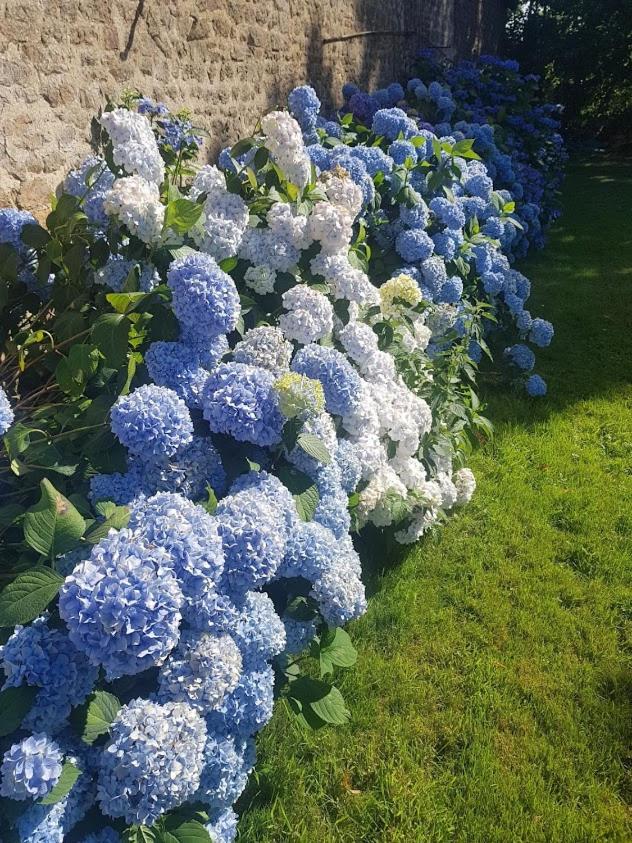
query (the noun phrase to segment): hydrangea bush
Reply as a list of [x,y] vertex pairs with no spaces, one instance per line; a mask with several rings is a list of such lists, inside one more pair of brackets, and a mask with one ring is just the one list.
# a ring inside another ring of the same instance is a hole
[[[477,364],[491,336],[508,337],[505,355],[532,396],[546,392],[529,345],[548,345],[553,328],[524,309],[530,282],[510,266],[511,246],[521,230],[511,193],[498,188],[469,131],[435,133],[403,110],[404,90],[396,84],[370,97],[347,87],[348,111],[331,121],[321,116],[317,93],[306,85],[291,92],[288,107],[263,116],[254,134],[222,152],[216,165],[195,165],[202,136],[187,114],[129,93],[94,120],[94,153],[65,179],[44,226],[12,208],[0,212],[3,348],[0,423],[7,458],[0,471],[0,522],[5,543],[4,571],[9,583],[0,595],[3,731],[0,791],[1,835],[26,843],[202,840],[233,841],[237,819],[233,808],[255,763],[254,737],[271,717],[275,697],[283,696],[304,726],[344,723],[350,715],[333,679],[357,657],[343,626],[366,611],[362,566],[352,535],[370,524],[410,543],[470,500],[476,485],[466,459],[475,436],[491,432],[476,394]],[[445,91],[436,106],[452,114]]]

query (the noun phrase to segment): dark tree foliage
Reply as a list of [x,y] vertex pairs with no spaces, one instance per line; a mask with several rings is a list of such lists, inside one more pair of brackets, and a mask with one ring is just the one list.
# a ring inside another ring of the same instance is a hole
[[589,133],[598,138],[620,145],[632,145],[632,5],[629,0],[529,0],[518,2],[510,0],[510,12],[506,31],[507,53],[519,59],[523,69],[542,74],[551,96],[565,104],[565,120],[567,131],[584,136]]

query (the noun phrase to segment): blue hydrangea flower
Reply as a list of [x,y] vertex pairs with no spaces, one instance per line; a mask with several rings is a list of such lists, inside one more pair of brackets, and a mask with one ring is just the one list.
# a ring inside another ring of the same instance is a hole
[[351,95],[347,104],[348,109],[353,114],[357,121],[365,125],[369,126],[379,108],[379,103],[375,97],[361,91],[357,91]]
[[362,466],[357,446],[345,439],[338,439],[334,460],[339,469],[342,486],[346,494],[352,494],[355,490],[360,480],[362,472]]
[[232,808],[224,809],[226,810],[214,812],[210,819],[210,821],[205,827],[211,838],[212,843],[234,843],[236,836],[238,819],[237,815]]
[[210,713],[207,719],[208,732],[216,732],[222,735],[232,735],[242,739],[250,737],[263,728],[271,718],[273,709],[274,672],[269,665],[263,664],[259,668],[244,672],[235,690],[227,696],[219,709]]
[[473,362],[477,363],[481,362],[483,350],[479,343],[474,340],[471,340],[468,347],[468,353]]
[[527,380],[525,386],[527,393],[532,397],[541,397],[545,395],[547,391],[547,383],[538,375],[533,373]]
[[493,191],[493,181],[487,176],[483,174],[476,174],[466,179],[464,183],[464,186],[468,193],[475,197],[477,197],[485,200],[489,200]]
[[177,644],[183,597],[173,572],[171,559],[166,550],[140,541],[130,529],[122,529],[118,533],[113,531],[94,547],[89,559],[78,565],[61,587],[58,610],[68,626],[70,639],[94,664],[104,666],[108,680],[125,675],[133,675],[155,665],[160,665]]
[[233,638],[228,635],[215,636],[207,632],[184,631],[181,636],[179,644],[162,667],[159,673],[157,699],[162,702],[171,701],[185,702],[204,714],[219,707],[227,694],[235,689],[242,671],[242,659],[239,647]]
[[[144,465],[142,474],[145,494],[149,495],[159,491],[178,492],[195,501],[207,498],[207,485],[211,486],[217,496],[224,495],[227,487],[227,476],[219,453],[209,436],[194,435],[192,442],[177,451],[175,455],[166,463],[155,463]],[[134,495],[123,502],[128,502],[138,495]]]
[[519,311],[516,315],[516,324],[518,328],[521,332],[526,333],[532,325],[532,319],[531,315],[529,311],[524,309]]
[[13,423],[14,419],[14,413],[12,409],[8,398],[4,389],[0,387],[0,436],[2,436],[6,433]]
[[395,246],[398,253],[406,262],[413,263],[425,260],[431,256],[434,250],[434,245],[433,241],[425,231],[418,229],[413,229],[400,232],[397,236]]
[[310,344],[298,350],[291,364],[291,370],[320,381],[324,391],[327,410],[331,413],[339,415],[348,415],[357,405],[361,389],[361,379],[343,354],[335,349],[315,344]]
[[103,201],[106,193],[113,185],[115,178],[114,174],[109,170],[104,160],[100,156],[89,155],[78,168],[71,171],[66,177],[63,184],[64,192],[83,200],[81,206],[90,222],[102,229],[106,229],[108,225],[108,217],[103,207]]
[[0,243],[11,245],[18,253],[21,257],[25,257],[29,249],[20,237],[25,224],[38,224],[35,218],[31,213],[11,208],[0,209]]
[[200,359],[194,349],[179,342],[158,341],[151,344],[145,355],[145,361],[150,376],[156,385],[170,388],[191,408],[196,408],[200,406],[201,395],[208,376],[208,371],[200,365]]
[[304,85],[295,88],[291,91],[288,97],[288,105],[290,111],[300,125],[303,132],[309,132],[313,130],[316,125],[317,118],[321,105],[320,101],[315,91],[311,86]]
[[167,275],[167,282],[172,291],[172,304],[174,312],[183,327],[195,333],[198,337],[210,339],[219,335],[230,333],[236,326],[240,313],[239,295],[233,279],[222,270],[211,256],[200,252],[194,252],[172,262]]
[[513,364],[523,371],[528,371],[534,368],[535,362],[535,356],[532,350],[523,344],[515,344],[505,350],[505,353],[509,358]]
[[358,565],[357,554],[354,559],[350,550],[337,557],[335,564],[326,568],[314,582],[310,595],[315,599],[326,622],[331,626],[341,626],[362,615],[366,610],[366,598],[363,584],[358,573]]
[[436,197],[430,201],[429,207],[442,223],[449,229],[460,229],[466,222],[465,214],[459,204],[450,201],[444,197]]
[[189,347],[197,357],[199,361],[199,365],[210,371],[214,369],[223,357],[229,350],[229,345],[227,337],[222,334],[211,338],[201,337],[193,330],[183,325],[181,332],[180,342]]
[[372,131],[375,135],[383,136],[391,141],[395,141],[401,133],[405,140],[417,133],[417,129],[414,123],[405,113],[402,109],[396,108],[384,108],[379,110],[374,114],[371,127]]
[[322,571],[332,566],[338,554],[338,543],[333,533],[326,527],[315,521],[307,522],[299,521],[294,529],[288,535],[284,558],[278,572],[278,577],[301,577],[311,582],[318,578]]
[[531,342],[540,347],[546,347],[550,345],[554,335],[554,329],[552,324],[546,320],[540,318],[536,318],[532,320],[530,328],[529,338]]
[[237,800],[245,788],[248,776],[255,764],[256,754],[254,741],[250,739],[236,741],[233,737],[209,733],[204,751],[204,764],[200,780],[200,786],[193,799],[214,810],[227,808]]
[[245,490],[229,496],[220,501],[215,514],[218,522],[218,530],[222,539],[225,559],[224,581],[226,592],[238,596],[262,586],[273,577],[283,558],[285,550],[285,529],[280,529],[278,508],[274,507],[266,495],[254,490]]
[[274,387],[275,378],[274,374],[263,368],[240,363],[221,363],[208,378],[202,398],[203,414],[213,432],[227,434],[240,441],[250,442],[264,447],[280,443],[284,420],[279,408],[278,394]]
[[193,434],[193,426],[187,406],[173,391],[164,387],[149,384],[138,388],[128,395],[120,396],[112,407],[110,415],[112,431],[120,441],[133,454],[147,461],[159,461],[174,455],[178,449],[192,442]]
[[286,637],[286,643],[285,652],[289,655],[298,655],[304,651],[316,635],[316,622],[313,620],[304,621],[298,620],[288,617],[284,617],[283,622],[285,627]]
[[439,297],[440,301],[447,303],[454,304],[460,301],[463,291],[463,281],[457,276],[452,276],[445,282],[441,288]]
[[410,141],[402,140],[396,140],[388,147],[388,153],[391,157],[396,165],[403,165],[407,159],[411,159],[413,165],[417,163],[417,149]]
[[207,734],[204,721],[197,711],[185,703],[168,703],[160,704],[137,698],[120,709],[110,728],[110,739],[100,756],[97,790],[98,799],[104,814],[113,817],[123,817],[127,823],[153,824],[163,813],[182,804],[193,796],[199,786]]
[[183,617],[195,625],[199,611],[204,613],[204,603],[209,592],[214,591],[224,569],[224,558],[221,539],[218,533],[216,520],[203,509],[179,494],[160,492],[152,497],[139,500],[131,509],[128,527],[133,530],[135,539],[152,546],[157,546],[168,554],[170,565],[185,599],[182,609]]
[[240,608],[240,612],[232,634],[242,654],[245,669],[254,667],[280,654],[285,649],[285,630],[283,624],[267,594],[259,592],[248,592]]
[[348,504],[347,495],[341,490],[331,494],[321,495],[314,514],[314,520],[329,529],[337,538],[341,538],[349,532],[350,526],[350,514],[348,510]]
[[399,206],[399,218],[403,224],[412,229],[423,229],[428,225],[429,219],[429,212],[426,203],[422,201],[410,206],[403,204]]
[[94,503],[101,501],[111,501],[118,505],[125,505],[140,496],[147,494],[152,491],[147,481],[143,465],[138,461],[132,461],[130,465],[128,471],[124,473],[100,474],[93,476],[90,480],[90,487],[89,498]]
[[352,155],[364,163],[367,172],[372,178],[380,172],[386,174],[392,171],[393,167],[393,160],[378,147],[357,146],[350,149]]
[[78,651],[67,635],[61,630],[49,628],[46,616],[37,619],[28,626],[18,626],[0,652],[6,680],[4,687],[17,687],[24,683],[40,688],[33,706],[23,720],[23,728],[55,734],[65,727],[72,707],[83,703],[92,690],[97,677],[97,669],[91,665],[85,655]]
[[11,799],[20,800],[41,798],[50,792],[58,781],[62,770],[62,753],[59,746],[44,733],[36,733],[13,745],[5,752],[0,770],[1,779],[0,794]]

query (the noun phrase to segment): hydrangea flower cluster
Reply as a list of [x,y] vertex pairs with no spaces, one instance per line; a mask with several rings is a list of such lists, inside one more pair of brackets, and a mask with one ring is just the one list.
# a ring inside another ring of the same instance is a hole
[[[21,842],[60,841],[90,809],[101,812],[104,825],[87,838],[92,843],[113,843],[122,824],[151,824],[187,804],[205,807],[207,832],[216,843],[234,841],[237,819],[233,808],[255,763],[254,736],[272,717],[276,677],[312,642],[367,610],[361,563],[350,534],[369,523],[411,543],[472,498],[477,483],[464,462],[464,441],[477,419],[469,385],[477,362],[495,338],[488,309],[498,318],[497,339],[530,396],[546,394],[531,346],[546,347],[553,338],[553,326],[526,309],[531,284],[511,264],[542,220],[536,203],[517,195],[519,160],[502,148],[495,128],[464,112],[459,91],[444,77],[391,85],[369,95],[345,85],[345,109],[334,121],[322,117],[317,92],[305,85],[290,93],[288,110],[265,115],[253,135],[192,175],[177,163],[191,160],[200,143],[189,118],[145,97],[101,115],[107,148],[68,175],[64,190],[77,198],[104,253],[89,269],[100,301],[109,287],[118,306],[150,300],[146,315],[130,310],[130,379],[110,409],[110,430],[128,460],[124,471],[91,476],[89,493],[101,532],[55,561],[64,578],[55,611],[15,630],[0,652],[6,688],[36,688],[32,707],[20,725],[29,734],[12,739],[1,766],[3,796],[28,805],[12,824]],[[96,688],[122,697],[106,735],[91,750],[77,749],[71,714]],[[31,218],[0,211],[0,238],[27,266],[31,254],[19,235]],[[68,759],[82,772],[69,794],[55,805],[29,804],[52,789]],[[0,434],[13,424],[13,411],[4,390],[0,394]],[[103,521],[114,509],[117,528],[105,533]]]

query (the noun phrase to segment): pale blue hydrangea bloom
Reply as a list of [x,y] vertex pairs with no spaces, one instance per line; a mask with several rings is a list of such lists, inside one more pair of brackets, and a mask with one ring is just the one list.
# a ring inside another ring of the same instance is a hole
[[137,698],[121,708],[110,728],[110,738],[99,758],[97,794],[103,812],[112,817],[122,817],[128,823],[153,824],[164,812],[181,805],[193,796],[199,786],[207,734],[204,720],[196,710],[184,703],[168,703],[160,704]]
[[426,232],[420,229],[413,229],[400,232],[396,238],[395,248],[399,255],[407,262],[414,263],[425,260],[431,256],[434,250],[434,242]]
[[138,388],[128,395],[120,396],[112,407],[110,415],[112,431],[123,445],[133,454],[149,462],[163,460],[174,455],[180,448],[192,442],[193,434],[193,426],[187,406],[173,390],[152,384],[148,384]]
[[203,414],[213,432],[228,434],[239,441],[249,442],[266,447],[280,442],[284,420],[279,408],[278,392],[274,389],[275,376],[268,370],[242,363],[221,363],[208,379],[202,398]]
[[59,746],[44,733],[36,733],[13,745],[5,752],[0,770],[1,779],[0,794],[13,800],[37,799],[42,798],[50,792],[58,781],[61,774],[63,757]]
[[210,339],[219,335],[231,332],[236,326],[240,313],[240,304],[238,292],[233,279],[223,271],[212,257],[198,251],[171,262],[167,277],[167,282],[172,291],[172,307],[182,326],[195,333],[198,337]]
[[237,815],[231,807],[224,810],[215,812],[212,816],[211,820],[205,827],[211,838],[212,843],[234,843],[236,836],[238,819]]
[[243,602],[240,606],[239,616],[235,624],[232,634],[241,652],[245,668],[249,669],[280,654],[285,649],[285,632],[283,624],[274,607],[272,600],[264,593],[251,591],[246,594]]
[[9,429],[13,423],[14,419],[14,413],[12,409],[8,398],[4,389],[0,387],[0,436],[3,436]]
[[68,627],[70,639],[96,665],[102,665],[109,680],[125,675],[133,675],[162,662],[177,644],[183,596],[174,575],[170,556],[165,550],[137,538],[130,529],[122,529],[118,533],[113,531],[95,546],[89,559],[79,564],[65,581],[60,591],[59,610]]
[[298,350],[292,362],[291,370],[320,381],[323,387],[327,410],[331,413],[339,415],[347,415],[356,407],[361,389],[361,379],[342,353],[332,348],[314,344],[310,344]]
[[554,335],[554,330],[553,325],[548,321],[540,318],[536,318],[532,320],[530,328],[529,338],[531,342],[540,347],[546,347],[550,345]]
[[244,739],[252,736],[263,728],[272,716],[273,707],[274,673],[269,665],[263,664],[259,668],[244,672],[235,690],[227,696],[219,709],[210,713],[207,719],[208,730],[224,735],[232,735]]
[[286,633],[286,643],[285,652],[289,655],[297,655],[303,652],[313,639],[316,633],[316,624],[314,620],[303,621],[294,619],[289,617],[284,617],[283,621]]
[[245,788],[248,776],[255,764],[256,754],[254,739],[236,740],[231,736],[209,733],[204,751],[204,764],[200,780],[200,786],[193,800],[198,801],[214,810],[230,807],[239,797]]

